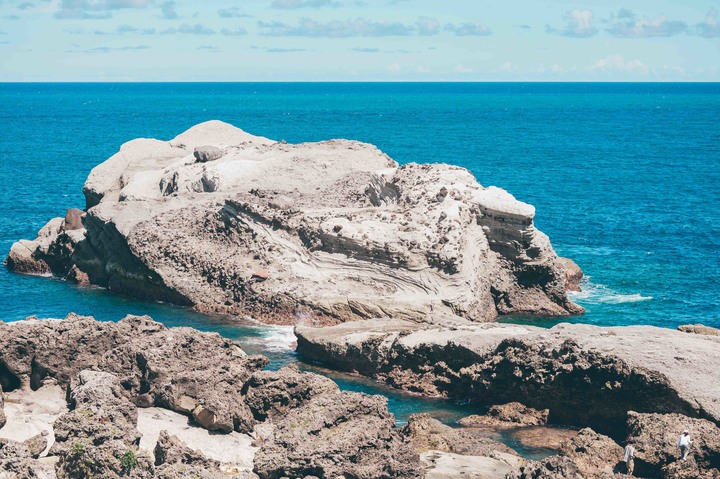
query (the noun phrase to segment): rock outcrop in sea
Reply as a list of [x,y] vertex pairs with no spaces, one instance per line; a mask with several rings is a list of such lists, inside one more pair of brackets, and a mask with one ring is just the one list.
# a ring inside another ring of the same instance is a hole
[[139,139],[123,144],[118,153],[92,170],[84,186],[86,210],[70,209],[64,217],[52,219],[33,240],[14,243],[6,261],[9,268],[19,273],[50,274],[81,283],[91,283],[133,296],[191,306],[202,312],[250,315],[262,321],[280,323],[313,322],[322,324],[376,317],[419,320],[430,314],[454,314],[476,321],[489,321],[506,314],[565,315],[583,312],[567,298],[567,289],[576,289],[581,273],[573,262],[561,262],[545,235],[534,227],[535,209],[496,187],[482,187],[468,170],[444,164],[408,164],[401,166],[372,145],[343,139],[292,145],[251,135],[223,122],[211,121],[194,127],[170,141]]

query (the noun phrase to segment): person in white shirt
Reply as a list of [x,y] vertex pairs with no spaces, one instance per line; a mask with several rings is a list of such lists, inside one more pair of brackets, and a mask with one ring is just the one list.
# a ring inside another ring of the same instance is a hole
[[688,430],[684,430],[680,436],[678,440],[677,446],[680,450],[682,460],[686,460],[692,441]]
[[627,474],[632,476],[634,468],[634,461],[635,449],[632,445],[628,444],[624,450],[624,461],[626,465]]

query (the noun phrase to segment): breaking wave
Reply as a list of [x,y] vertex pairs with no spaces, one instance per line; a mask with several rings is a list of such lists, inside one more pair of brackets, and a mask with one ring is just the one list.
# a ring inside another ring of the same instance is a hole
[[582,292],[570,292],[571,299],[580,304],[614,304],[631,303],[652,300],[653,296],[644,296],[639,293],[634,293],[626,294],[618,292],[602,284],[597,284],[592,282],[590,277],[585,277],[581,284]]

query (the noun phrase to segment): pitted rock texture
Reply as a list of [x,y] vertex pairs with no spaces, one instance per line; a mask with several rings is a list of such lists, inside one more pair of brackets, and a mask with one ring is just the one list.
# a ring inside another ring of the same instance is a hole
[[477,324],[466,322],[449,322],[448,318],[440,318],[437,325],[419,324],[389,319],[348,323],[324,328],[297,326],[298,350],[304,357],[333,368],[355,372],[375,378],[395,387],[412,391],[461,399],[484,406],[516,401],[537,409],[549,409],[549,422],[589,427],[619,439],[624,437],[628,411],[676,413],[720,423],[720,384],[717,380],[717,372],[720,367],[720,338],[645,326],[604,328],[578,324],[560,324],[548,330],[532,327],[507,324]]
[[324,478],[347,477],[361,479],[417,478],[424,477],[417,454],[394,428],[394,417],[387,412],[386,399],[380,396],[371,396],[348,392],[337,392],[322,395],[293,410],[275,423],[275,427],[265,439],[255,458],[255,472],[262,479],[278,479],[284,477],[298,477],[313,476]]
[[[420,320],[432,312],[454,314],[476,321],[490,321],[503,314],[569,315],[583,311],[568,299],[566,270],[545,235],[534,227],[535,209],[496,187],[482,187],[468,170],[444,164],[400,166],[372,145],[342,139],[293,145],[253,136],[220,121],[199,124],[170,141],[139,139],[124,144],[118,153],[92,170],[85,184],[86,211],[51,220],[34,241],[20,241],[12,246],[6,264],[20,273],[51,274],[79,282],[89,282],[139,297],[191,306],[200,311],[252,315],[265,322],[290,323],[305,321],[324,323],[384,316]],[[192,151],[204,152],[198,164]]]
[[486,415],[474,415],[463,418],[458,423],[466,427],[492,426],[510,428],[520,426],[540,426],[548,424],[549,414],[549,409],[539,410],[528,407],[518,402],[513,402],[505,404],[491,406]]
[[403,428],[402,432],[410,441],[416,451],[421,452],[432,450],[472,456],[502,457],[503,454],[516,455],[515,451],[503,444],[470,430],[450,427],[441,423],[427,414],[416,414],[409,417],[407,425]]
[[[691,418],[677,414],[644,414],[633,412],[628,414],[628,434],[627,441],[636,448],[636,468],[638,474],[666,478],[683,477],[683,469],[700,470],[705,474],[715,473],[720,477],[720,428],[710,421]],[[680,465],[673,465],[680,457],[677,441],[681,433],[687,429],[690,433],[692,442],[687,462],[682,460]]]
[[248,356],[233,342],[213,333],[202,333],[189,328],[167,328],[148,317],[129,316],[117,323],[101,322],[71,314],[63,321],[27,321],[11,324],[0,323],[0,376],[5,375],[5,381],[36,388],[47,378],[54,378],[61,385],[71,385],[74,378],[83,369],[101,370],[118,376],[127,395],[133,402],[164,407],[191,416],[208,430],[250,432],[255,422],[252,413],[242,399],[241,392],[246,381],[268,362],[264,356]]

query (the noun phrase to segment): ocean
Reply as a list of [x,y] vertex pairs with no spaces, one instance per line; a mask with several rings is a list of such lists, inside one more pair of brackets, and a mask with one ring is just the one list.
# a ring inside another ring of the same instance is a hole
[[[446,162],[470,169],[482,185],[498,185],[537,208],[536,226],[549,236],[558,254],[574,259],[588,275],[582,291],[573,299],[587,308],[587,314],[569,320],[600,325],[652,325],[668,328],[694,322],[720,328],[720,84],[688,83],[287,83],[11,84],[0,84],[0,121],[4,128],[0,141],[0,249],[6,254],[14,240],[31,239],[50,218],[63,215],[68,207],[83,207],[82,185],[91,168],[113,155],[123,142],[139,137],[170,139],[195,124],[212,118],[229,122],[253,134],[295,143],[345,137],[374,144],[400,163]],[[11,321],[30,316],[63,317],[70,311],[116,321],[128,313],[147,314],[169,325],[191,325],[239,340],[250,351],[269,354],[274,368],[298,360],[291,351],[292,333],[289,329],[242,324],[232,319],[208,317],[167,305],[134,301],[94,288],[79,288],[54,279],[17,275],[0,268],[0,320]],[[429,409],[448,418],[465,411],[464,406],[404,396],[356,378],[331,374],[344,388],[385,394],[400,421],[412,412]],[[508,318],[513,321],[551,326],[559,321],[539,318]]]

